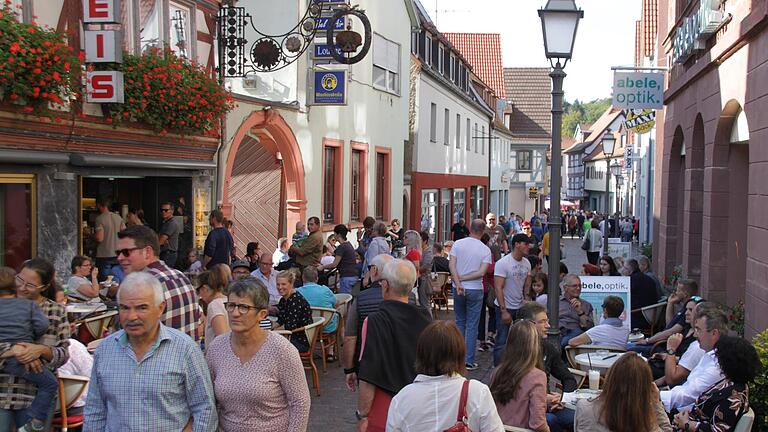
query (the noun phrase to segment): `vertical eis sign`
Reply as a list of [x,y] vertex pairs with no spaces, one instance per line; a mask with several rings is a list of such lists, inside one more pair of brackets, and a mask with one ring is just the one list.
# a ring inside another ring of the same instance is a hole
[[[122,63],[122,50],[121,46],[122,32],[114,30],[84,30],[86,63]],[[118,71],[87,71],[86,90],[87,96],[86,101],[92,103],[124,103],[123,73]],[[98,24],[119,24],[121,7],[120,0],[83,0],[83,22]]]

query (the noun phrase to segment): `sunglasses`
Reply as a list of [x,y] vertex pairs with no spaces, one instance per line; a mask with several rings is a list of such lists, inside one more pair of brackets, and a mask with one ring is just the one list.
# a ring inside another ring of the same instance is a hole
[[695,302],[698,303],[705,301],[703,300],[705,299],[700,296],[696,295],[695,296],[691,296],[690,300]]
[[118,257],[122,256],[127,257],[129,256],[132,251],[136,250],[143,249],[143,247],[134,247],[132,248],[126,248],[118,250],[115,250],[115,255]]
[[161,211],[164,212],[169,212],[173,209],[167,208],[162,208]]

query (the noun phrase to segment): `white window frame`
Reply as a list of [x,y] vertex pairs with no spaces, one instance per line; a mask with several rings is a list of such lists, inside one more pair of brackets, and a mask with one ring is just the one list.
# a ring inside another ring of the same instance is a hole
[[439,44],[438,51],[438,69],[440,73],[440,74],[444,75],[445,73],[444,63],[445,53],[445,48],[443,44]]
[[433,40],[431,36],[427,35],[426,37],[424,58],[426,62],[426,64],[431,66],[432,64],[432,44]]
[[450,111],[447,107],[444,110],[444,145],[449,146],[450,144]]
[[456,127],[455,134],[456,144],[456,148],[459,149],[461,148],[461,117],[460,113],[456,113]]
[[456,61],[457,59],[455,55],[451,54],[450,57],[450,80],[455,83],[456,79]]
[[437,106],[435,103],[431,103],[430,110],[430,142],[436,142],[437,120]]
[[[400,62],[401,45],[386,38],[377,33],[374,33],[372,47],[373,54],[372,67],[372,79],[373,87],[382,91],[398,95],[400,94],[401,60]],[[384,76],[384,84],[382,85],[377,77]]]

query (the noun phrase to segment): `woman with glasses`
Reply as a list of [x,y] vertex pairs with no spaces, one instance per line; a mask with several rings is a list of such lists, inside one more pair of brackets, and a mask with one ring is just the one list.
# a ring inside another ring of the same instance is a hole
[[207,348],[217,336],[221,335],[229,331],[228,319],[224,304],[227,298],[223,291],[229,281],[222,281],[219,272],[210,271],[206,271],[198,274],[196,291],[200,299],[204,302],[206,307],[205,314],[206,323],[205,328],[205,343]]
[[92,261],[88,257],[77,255],[71,260],[71,269],[72,273],[67,283],[68,291],[68,296],[81,301],[86,301],[99,300],[100,288],[98,280],[98,268],[92,265]]
[[[311,308],[308,302],[300,293],[296,292],[294,285],[296,277],[293,270],[286,270],[278,274],[276,280],[276,286],[281,298],[278,303],[277,323],[287,330],[293,330],[313,323]],[[291,336],[290,342],[302,353],[307,352],[309,348],[309,343],[306,334],[302,331]]]
[[[19,352],[15,355],[18,361],[35,369],[46,367],[54,371],[69,360],[68,352],[70,331],[65,308],[55,302],[55,270],[51,263],[41,258],[34,258],[25,262],[15,279],[17,297],[31,300],[37,304],[49,321],[48,329],[42,338],[47,344],[20,343]],[[11,424],[24,425],[29,419],[28,410],[37,390],[35,386],[16,376],[0,373],[0,430],[4,431],[11,430]],[[54,408],[51,405],[46,427],[49,427]],[[0,352],[5,351],[9,346],[4,347],[0,343]]]
[[268,289],[258,280],[248,278],[233,282],[228,288],[228,296],[225,307],[228,314],[231,331],[216,338],[209,346],[206,354],[214,388],[219,420],[219,430],[226,432],[241,431],[304,431],[307,427],[310,408],[310,396],[299,353],[286,339],[278,334],[260,328],[259,322],[267,317],[269,301]]

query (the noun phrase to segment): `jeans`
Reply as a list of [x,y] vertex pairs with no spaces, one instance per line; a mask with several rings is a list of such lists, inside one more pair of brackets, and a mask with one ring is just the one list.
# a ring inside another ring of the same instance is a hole
[[[478,335],[477,340],[482,341],[486,341],[486,315],[487,317],[487,333],[496,333],[496,321],[495,308],[487,305],[489,292],[485,292],[483,299],[483,304],[481,308],[478,330]],[[488,313],[485,313],[487,309]]]
[[[494,366],[498,366],[500,364],[503,354],[511,324],[507,324],[502,321],[501,312],[501,308],[497,306],[495,309],[497,332],[495,344],[493,351]],[[507,308],[507,310],[510,314],[512,318],[512,323],[515,320],[518,309],[511,309]]]
[[546,412],[546,420],[551,432],[559,432],[564,429],[569,430],[573,428],[575,412],[573,409],[565,408],[555,412]]
[[480,317],[480,313],[483,303],[483,293],[482,289],[475,289],[465,290],[464,295],[458,295],[456,288],[453,287],[454,308],[456,324],[460,332],[464,337],[467,350],[465,360],[466,364],[473,364],[475,356],[477,329]]
[[576,329],[567,329],[561,328],[561,347],[565,347],[568,346],[568,342],[573,338],[585,332],[581,328]]
[[[14,425],[19,428],[29,422],[31,418],[31,416],[29,412],[30,408],[25,409],[15,410],[0,409],[0,431],[10,431],[12,426]],[[52,421],[57,404],[58,397],[57,392],[53,392],[53,400],[50,405],[46,407],[47,411],[45,417],[45,430],[49,430],[51,426]]]
[[341,277],[339,281],[339,293],[351,293],[354,286],[359,280],[359,278],[354,276],[350,277]]
[[30,406],[27,410],[27,415],[33,418],[41,420],[45,420],[47,416],[49,409],[52,406],[58,390],[58,383],[57,379],[51,371],[45,367],[41,373],[26,372],[24,365],[14,358],[7,358],[3,372],[12,375],[22,378],[31,383],[36,385],[37,392]]

